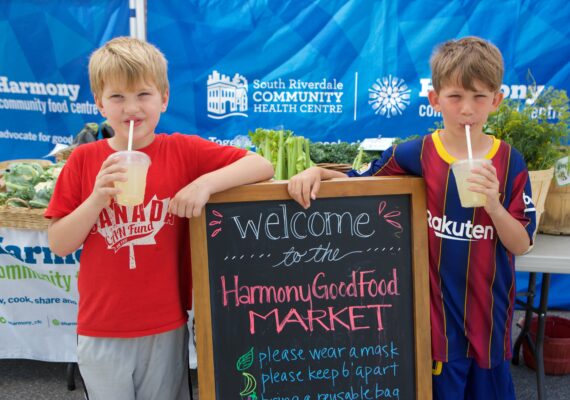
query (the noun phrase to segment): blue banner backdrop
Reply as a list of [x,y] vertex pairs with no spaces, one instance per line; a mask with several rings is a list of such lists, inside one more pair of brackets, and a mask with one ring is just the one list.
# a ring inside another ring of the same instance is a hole
[[56,1],[40,0],[0,1],[0,90],[0,160],[23,158],[39,158],[50,152],[56,143],[70,144],[74,136],[86,122],[98,122],[102,120],[93,101],[88,80],[87,66],[90,53],[112,37],[129,34],[129,4],[127,0],[87,1],[79,0]]
[[[215,140],[227,141],[256,128],[282,126],[315,141],[358,141],[368,137],[402,137],[424,133],[441,119],[428,104],[427,93],[431,86],[429,60],[434,46],[449,39],[472,35],[482,36],[494,42],[504,54],[506,69],[503,90],[507,98],[533,100],[546,85],[568,90],[570,86],[570,23],[570,9],[564,0],[534,1],[511,0],[498,3],[492,0],[462,1],[347,1],[223,1],[167,0],[148,3],[148,40],[163,50],[169,60],[172,89],[170,107],[159,125],[163,131],[193,132]],[[537,86],[534,90],[530,70]]]
[[[402,137],[426,133],[440,118],[428,104],[427,93],[431,86],[429,59],[435,46],[449,39],[472,35],[481,36],[495,43],[503,53],[506,68],[503,89],[506,98],[533,100],[546,85],[570,91],[570,8],[565,0],[514,0],[499,2],[487,0],[445,1],[376,1],[290,0],[224,1],[165,0],[158,2],[148,2],[148,40],[158,46],[170,61],[171,98],[168,111],[161,120],[159,131],[194,133],[219,142],[229,142],[255,128],[283,126],[314,141],[357,141],[370,137]],[[570,281],[569,277],[555,276],[552,280],[549,303],[551,307],[570,309]],[[517,287],[523,289],[527,287],[528,273],[517,273]]]
[[[535,96],[544,85],[570,90],[570,9],[564,0],[513,0],[500,2],[484,0],[414,2],[404,1],[264,0],[232,1],[163,0],[148,2],[148,40],[162,49],[169,61],[172,94],[168,112],[161,119],[159,131],[194,133],[213,140],[227,142],[256,128],[283,126],[316,141],[356,141],[369,137],[404,137],[427,132],[440,118],[429,106],[426,95],[430,85],[429,58],[434,46],[448,39],[470,35],[482,36],[494,42],[503,52],[506,68],[503,90],[506,97],[518,99]],[[112,37],[130,34],[128,0],[82,1],[17,0],[0,1],[0,160],[43,157],[58,143],[69,144],[84,123],[103,119],[95,110],[88,83],[87,66],[89,54]],[[553,279],[550,306],[570,308],[570,280]],[[526,274],[518,274],[517,287],[526,286]],[[531,91],[530,70],[538,89]]]

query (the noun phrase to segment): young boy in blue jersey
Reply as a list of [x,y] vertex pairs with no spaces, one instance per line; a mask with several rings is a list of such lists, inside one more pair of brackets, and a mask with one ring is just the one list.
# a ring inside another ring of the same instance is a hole
[[[515,291],[515,256],[523,254],[531,244],[535,228],[535,210],[532,201],[528,172],[522,155],[510,145],[482,132],[489,114],[497,109],[503,98],[500,89],[503,77],[503,60],[500,52],[492,43],[476,37],[448,41],[435,49],[431,59],[433,89],[428,96],[431,106],[442,114],[444,128],[421,138],[400,144],[389,149],[364,172],[350,171],[348,176],[416,175],[425,178],[428,216],[428,234],[430,269],[430,304],[433,369],[433,398],[449,400],[471,399],[500,400],[516,399],[508,362],[512,357],[511,331]],[[489,159],[491,163],[472,170],[473,176],[467,179],[470,190],[486,195],[485,207],[465,208],[461,206],[451,165],[454,161],[468,158],[466,125],[470,126],[473,157]],[[321,180],[347,176],[334,170],[312,167],[292,178],[288,187],[290,195],[306,209],[317,196]]]

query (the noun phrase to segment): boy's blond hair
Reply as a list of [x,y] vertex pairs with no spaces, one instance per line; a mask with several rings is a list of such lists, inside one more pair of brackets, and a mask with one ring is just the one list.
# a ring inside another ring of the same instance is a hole
[[153,45],[135,38],[127,37],[118,37],[109,41],[92,54],[89,61],[89,76],[92,93],[96,98],[100,99],[105,86],[109,83],[118,84],[125,84],[128,89],[132,89],[138,84],[142,82],[155,84],[162,95],[167,93],[169,86],[167,71],[167,62],[163,54]]
[[479,81],[484,84],[492,91],[496,93],[500,90],[502,84],[504,69],[503,58],[498,48],[491,43],[478,37],[469,36],[458,40],[450,40],[437,47],[432,56],[430,61],[432,73],[432,85],[437,93],[445,84],[457,84],[468,90],[475,90],[474,81]]

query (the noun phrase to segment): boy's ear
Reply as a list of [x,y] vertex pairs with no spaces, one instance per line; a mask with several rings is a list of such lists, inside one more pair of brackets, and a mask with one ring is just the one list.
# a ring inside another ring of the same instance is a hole
[[494,94],[492,105],[494,110],[496,110],[501,103],[504,97],[504,93],[501,91],[498,92]]
[[169,89],[166,89],[165,94],[164,92],[163,99],[162,112],[165,112],[167,108],[169,100]]
[[434,109],[435,111],[440,112],[441,110],[440,106],[438,93],[434,90],[430,90],[428,93],[428,99],[430,104]]
[[95,103],[100,113],[103,117],[106,117],[104,109],[101,101],[98,97],[94,96]]

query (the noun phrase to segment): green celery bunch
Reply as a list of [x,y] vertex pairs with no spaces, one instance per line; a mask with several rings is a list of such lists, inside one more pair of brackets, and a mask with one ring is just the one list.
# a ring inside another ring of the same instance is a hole
[[248,132],[252,142],[256,147],[256,152],[271,162],[275,170],[274,178],[278,180],[285,180],[313,165],[309,154],[310,143],[308,139],[300,136],[294,136],[292,131],[281,129],[277,130],[258,128],[253,132]]

